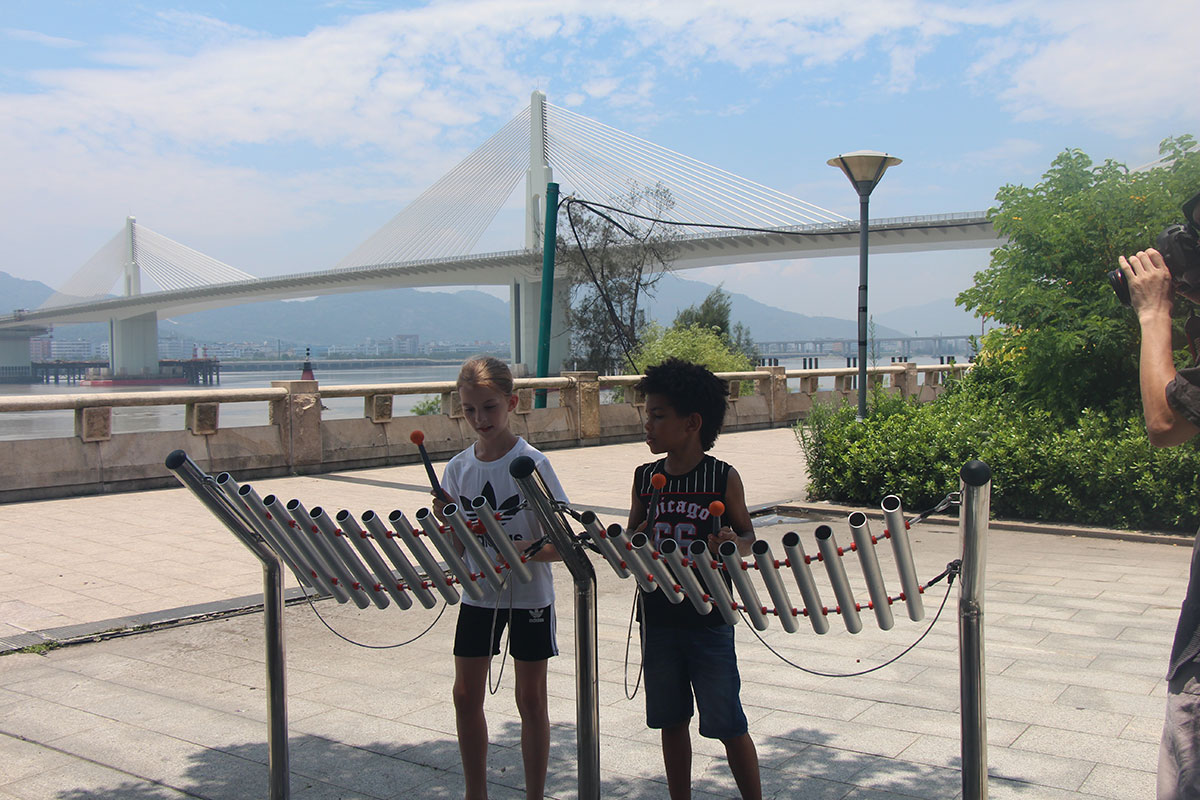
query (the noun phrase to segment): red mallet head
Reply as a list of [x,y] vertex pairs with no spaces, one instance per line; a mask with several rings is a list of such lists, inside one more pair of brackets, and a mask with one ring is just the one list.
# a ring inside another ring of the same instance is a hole
[[413,430],[410,435],[410,439],[412,443],[419,446],[423,444],[425,436],[423,432],[419,430]]
[[656,489],[660,490],[665,487],[667,480],[665,475],[661,473],[655,473],[651,478],[651,486]]
[[722,516],[725,510],[725,505],[720,501],[714,501],[709,504],[709,508],[710,514],[714,517]]

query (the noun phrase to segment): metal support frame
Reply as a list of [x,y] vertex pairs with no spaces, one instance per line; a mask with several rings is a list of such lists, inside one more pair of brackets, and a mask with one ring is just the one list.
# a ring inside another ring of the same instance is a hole
[[[983,594],[992,471],[985,462],[974,460],[962,467],[959,525],[962,549],[959,607],[959,639],[962,783],[964,800],[986,800],[988,795],[986,710],[983,641]],[[520,457],[509,468],[529,506],[574,579],[576,660],[578,797],[582,800],[600,800],[600,779],[596,578],[592,563],[552,497],[532,458]],[[245,509],[240,507],[180,449],[167,456],[166,466],[263,565],[270,800],[290,800],[290,772],[287,727],[282,575],[282,563]],[[790,557],[805,561],[796,534],[788,534],[784,541]],[[778,565],[764,547],[760,564],[772,570]],[[710,561],[689,550],[689,556],[698,567],[711,567]],[[625,541],[614,532],[618,554],[625,549]],[[825,561],[841,566],[832,551]],[[753,596],[749,612],[761,610]],[[718,606],[728,603],[728,598],[713,597]],[[755,595],[747,580],[744,594]],[[737,561],[731,549],[721,555]],[[765,617],[755,626],[765,628]],[[738,569],[733,576],[746,579]],[[775,591],[783,599],[782,586]]]
[[269,769],[269,800],[290,800],[290,764],[286,701],[285,653],[283,629],[283,605],[282,568],[280,560],[244,516],[228,500],[212,480],[181,450],[175,450],[166,458],[166,466],[251,552],[263,565],[264,613]]
[[551,506],[551,495],[531,458],[523,456],[514,460],[509,471],[574,579],[577,705],[577,771],[579,800],[600,800],[599,720],[596,591],[596,577],[590,560],[580,544],[576,541],[561,514]]
[[983,602],[987,536],[990,505],[991,471],[985,462],[974,460],[964,465],[960,473],[962,484],[962,501],[959,518],[959,528],[963,546],[960,585],[959,614],[960,702],[962,782],[964,800],[984,800],[988,797],[986,696],[984,669]]

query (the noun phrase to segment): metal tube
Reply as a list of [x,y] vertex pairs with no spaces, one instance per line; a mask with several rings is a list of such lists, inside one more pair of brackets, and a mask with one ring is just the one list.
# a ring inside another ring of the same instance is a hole
[[794,532],[786,532],[782,540],[792,572],[802,596],[810,623],[817,634],[825,634],[830,629],[826,615],[828,611],[821,602],[818,588],[813,579],[809,565],[809,560],[804,551],[799,535]]
[[625,554],[625,563],[642,591],[650,593],[656,589],[649,567],[640,551],[634,549],[626,532],[615,523],[607,529],[609,536],[618,548],[618,552]]
[[290,800],[290,764],[286,696],[286,661],[284,647],[282,569],[278,555],[270,549],[247,522],[242,512],[217,488],[212,478],[205,473],[181,450],[174,450],[165,459],[165,465],[196,498],[250,550],[261,563],[263,572],[264,634],[267,692],[269,800]]
[[300,552],[306,562],[312,566],[311,576],[325,593],[334,596],[340,604],[348,601],[349,596],[336,580],[333,572],[320,553],[314,549],[275,495],[271,494],[261,500],[265,515],[265,523],[274,529],[279,537],[288,539],[296,550]]
[[894,626],[894,619],[891,611],[889,595],[885,586],[875,550],[875,541],[871,534],[867,517],[861,512],[852,512],[847,519],[855,544],[857,553],[871,600],[871,605],[880,628],[887,631]]
[[403,584],[398,581],[392,571],[371,543],[370,536],[358,523],[351,512],[343,509],[337,513],[336,520],[340,528],[344,531],[346,536],[359,552],[374,573],[383,588],[403,611],[412,607],[412,599],[405,593]]
[[525,556],[513,545],[512,541],[496,517],[496,513],[486,498],[478,495],[472,502],[472,508],[477,518],[483,525],[495,547],[507,563],[517,579],[523,583],[529,583],[532,579],[532,574],[526,562]]
[[685,594],[697,612],[702,615],[707,615],[713,609],[708,595],[702,588],[695,574],[684,560],[680,553],[680,548],[676,540],[669,538],[663,540],[660,545],[660,553],[669,564],[673,573],[683,588]]
[[832,530],[828,525],[819,525],[814,531],[825,567],[839,605],[839,609],[849,633],[859,633],[862,628],[857,606],[844,569]]
[[316,550],[322,553],[324,559],[331,568],[334,580],[360,609],[366,609],[372,604],[369,595],[343,562],[339,553],[313,520],[309,512],[298,499],[292,499],[285,505],[285,510],[295,524],[297,529],[308,536],[310,545]]
[[[467,521],[456,503],[447,503],[442,510],[442,514],[452,527],[456,536],[473,559],[478,562],[485,577],[498,593],[502,590],[505,579],[500,576],[503,566],[490,556],[479,540],[478,536],[470,529]],[[426,524],[422,522],[423,529]]]
[[735,543],[731,541],[723,541],[719,548],[719,555],[739,594],[755,628],[761,631],[766,629],[768,625],[764,610],[753,584],[744,572],[749,568],[747,564],[742,560]]
[[336,550],[341,560],[353,576],[358,587],[362,589],[376,606],[381,609],[386,608],[390,603],[386,593],[359,559],[347,541],[345,535],[321,507],[314,507],[308,514],[321,533]]
[[888,534],[890,539],[910,620],[919,621],[924,618],[923,601],[917,576],[908,533],[908,526],[904,518],[900,498],[895,495],[887,495],[880,504],[884,512]]
[[241,487],[226,472],[216,477],[216,485],[229,499],[238,512],[258,533],[263,540],[282,560],[287,567],[292,571],[308,586],[313,586],[313,579],[308,575],[309,571],[292,554],[291,545],[279,539],[275,532],[264,521],[265,511],[256,508],[248,503]]
[[796,615],[784,586],[778,574],[778,564],[771,553],[769,543],[764,540],[758,539],[752,545],[752,551],[755,557],[755,562],[775,606],[776,614],[787,633],[797,632],[798,626]]
[[679,604],[684,598],[681,588],[661,557],[659,553],[649,544],[649,540],[644,532],[638,532],[632,537],[631,542],[634,550],[638,552],[644,562],[648,567],[654,582],[672,604]]
[[716,563],[713,559],[705,541],[701,539],[695,539],[690,544],[688,550],[689,560],[696,566],[713,601],[727,624],[736,625],[738,618],[733,600],[723,578],[716,568]]
[[964,800],[984,800],[988,797],[986,707],[983,625],[986,549],[990,504],[991,470],[983,461],[973,460],[964,465],[960,472],[962,496],[959,525],[963,546],[959,601],[959,627],[962,784]]
[[[596,514],[590,510],[582,512],[580,521],[588,532],[592,540],[618,576],[623,579],[629,576],[625,561],[621,557],[607,531],[599,522]],[[621,531],[620,526],[616,524],[616,530]]]
[[[437,561],[421,541],[403,513],[397,509],[389,513],[389,520],[402,540],[424,569],[427,577],[449,605],[459,602],[459,596]],[[436,519],[428,508],[421,508],[416,513],[416,519],[445,560],[447,566],[467,593],[478,602],[482,602],[484,595],[474,576],[455,548],[447,535],[442,532]]]
[[371,509],[362,514],[362,521],[377,543],[400,573],[407,584],[408,588],[425,609],[432,609],[436,604],[436,599],[429,589],[431,582],[422,579],[407,557],[394,541],[395,533],[388,530],[379,516]]

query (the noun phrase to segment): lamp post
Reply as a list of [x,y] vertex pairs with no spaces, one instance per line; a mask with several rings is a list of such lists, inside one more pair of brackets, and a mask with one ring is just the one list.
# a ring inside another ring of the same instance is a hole
[[842,170],[854,186],[859,195],[860,203],[860,277],[858,291],[858,420],[866,419],[866,360],[868,319],[867,315],[868,239],[868,212],[869,196],[882,177],[887,168],[900,164],[901,159],[876,151],[857,151],[832,158],[827,163]]

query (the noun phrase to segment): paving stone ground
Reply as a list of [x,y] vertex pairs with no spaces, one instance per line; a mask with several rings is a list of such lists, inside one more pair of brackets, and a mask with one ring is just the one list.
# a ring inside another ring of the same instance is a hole
[[[990,794],[994,798],[1151,798],[1165,687],[1161,674],[1186,580],[1189,549],[1178,544],[993,530],[989,534],[985,616]],[[42,798],[77,800],[267,797],[262,613],[250,613],[53,649],[0,656],[0,800]],[[816,636],[806,624],[789,636],[775,623],[758,639],[747,623],[736,626],[743,698],[769,798],[960,798],[956,588],[926,639],[896,663],[866,676],[834,679],[801,671],[856,672],[895,657],[924,632],[947,591],[940,583],[925,594],[927,620],[913,623],[897,608],[895,629],[883,632],[867,617],[862,634],[850,635],[835,618],[829,635]],[[463,796],[450,690],[455,609],[368,610],[326,601],[290,605],[285,611],[292,798],[450,798]],[[12,642],[105,626],[121,629],[143,614],[246,604],[261,587],[261,570],[250,554],[182,489],[0,506],[0,637]],[[638,645],[627,641],[633,588],[597,560],[603,798],[666,798],[657,735],[644,727],[642,694],[628,700],[637,679]],[[332,508],[412,511],[425,503],[423,469],[409,466],[256,482],[256,489]],[[560,656],[550,662],[552,745],[548,797],[576,797],[574,624],[569,575],[557,570]],[[804,466],[790,431],[734,433],[719,440],[717,453],[740,468],[754,506],[802,499]],[[577,506],[595,508],[606,523],[623,516],[632,468],[648,458],[642,444],[555,451],[551,460]],[[492,798],[524,797],[511,664],[497,661],[487,708],[492,745],[489,763]],[[960,550],[956,526],[929,522],[912,528],[913,548],[922,581],[938,573]],[[720,744],[696,737],[693,770],[698,799],[737,797]],[[810,550],[816,519],[759,520],[759,534],[777,549],[783,532],[796,529]],[[369,649],[336,638],[314,612],[342,635],[378,647],[424,636],[401,648]],[[845,521],[833,522],[836,535],[849,544]],[[894,574],[887,549],[880,550],[885,575]],[[861,573],[854,564],[848,571],[862,595]]]

